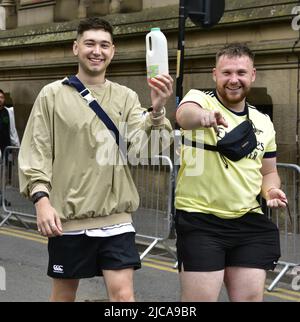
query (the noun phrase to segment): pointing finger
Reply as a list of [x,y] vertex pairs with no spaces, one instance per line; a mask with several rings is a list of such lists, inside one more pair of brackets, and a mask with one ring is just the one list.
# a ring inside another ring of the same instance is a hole
[[214,115],[216,119],[217,124],[220,125],[224,125],[222,126],[228,127],[228,124],[224,117],[222,116],[221,112],[217,111],[214,111]]

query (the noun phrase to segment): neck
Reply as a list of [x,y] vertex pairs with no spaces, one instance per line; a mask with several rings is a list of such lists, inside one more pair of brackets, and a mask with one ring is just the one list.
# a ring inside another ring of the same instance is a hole
[[76,76],[84,83],[88,85],[95,85],[104,84],[105,82],[105,73],[100,75],[95,76],[91,76],[86,74],[79,71]]
[[105,78],[103,77],[86,77],[86,76],[79,73],[76,75],[84,84],[89,85],[97,85],[104,84],[105,82]]
[[245,97],[243,100],[236,103],[229,102],[222,97],[221,97],[219,93],[217,92],[218,99],[219,99],[224,106],[231,110],[235,112],[243,112],[245,108],[245,104],[246,100]]

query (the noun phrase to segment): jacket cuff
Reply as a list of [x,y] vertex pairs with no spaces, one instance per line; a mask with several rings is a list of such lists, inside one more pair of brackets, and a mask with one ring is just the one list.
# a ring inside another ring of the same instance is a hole
[[48,194],[49,196],[50,192],[50,188],[48,184],[40,183],[41,182],[34,184],[31,189],[30,193],[30,197],[31,197],[37,192],[44,192]]

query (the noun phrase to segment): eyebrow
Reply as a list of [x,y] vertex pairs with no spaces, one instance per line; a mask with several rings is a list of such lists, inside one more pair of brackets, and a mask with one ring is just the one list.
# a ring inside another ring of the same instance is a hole
[[98,42],[102,44],[111,44],[112,46],[112,42],[107,40],[102,40],[98,41],[94,39],[86,39],[82,42],[93,42],[97,43]]
[[[232,72],[232,69],[230,68],[224,68],[220,70],[223,72]],[[245,68],[240,68],[235,71],[239,72],[247,72],[247,69]]]

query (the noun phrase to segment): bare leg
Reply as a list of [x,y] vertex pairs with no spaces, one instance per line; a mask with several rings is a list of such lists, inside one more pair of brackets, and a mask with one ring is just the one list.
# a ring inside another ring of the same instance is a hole
[[227,267],[225,270],[225,275],[224,280],[230,300],[235,302],[240,301],[254,302],[255,301],[263,301],[264,289],[265,282],[266,276],[266,271],[262,269],[251,268],[237,267]]
[[197,272],[181,271],[180,275],[181,289],[181,299],[183,302],[188,301],[202,301],[206,302],[211,301],[217,301],[223,283],[224,269],[219,271],[207,272]]
[[103,270],[103,274],[109,299],[110,301],[115,302],[134,302],[135,300],[134,296],[133,283],[133,268],[127,268],[129,269],[115,270]]
[[74,302],[76,297],[76,294],[79,283],[79,279],[59,279],[53,278],[52,291],[50,298],[51,303],[52,302]]

